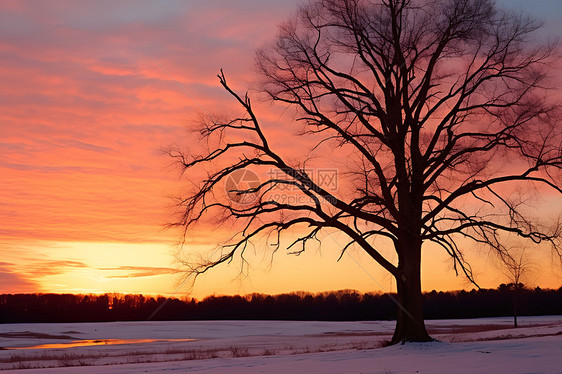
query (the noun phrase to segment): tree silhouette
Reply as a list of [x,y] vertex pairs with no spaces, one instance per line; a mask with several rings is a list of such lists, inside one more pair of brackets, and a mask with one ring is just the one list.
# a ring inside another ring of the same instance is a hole
[[[470,240],[503,253],[508,251],[501,243],[501,233],[511,233],[536,243],[548,242],[558,251],[560,223],[549,226],[534,218],[517,191],[521,186],[562,192],[560,178],[562,163],[561,128],[556,122],[557,107],[546,100],[545,78],[556,48],[551,45],[537,45],[532,38],[539,25],[531,19],[496,8],[491,0],[413,1],[319,0],[300,7],[295,17],[282,25],[275,41],[257,52],[257,65],[268,98],[294,110],[303,129],[300,134],[309,146],[300,162],[271,144],[280,144],[258,118],[247,95],[236,94],[221,71],[218,77],[222,87],[238,102],[244,114],[227,120],[205,118],[200,134],[211,148],[208,153],[190,154],[174,148],[169,153],[192,175],[198,175],[196,169],[203,168],[207,173],[190,194],[178,201],[181,215],[173,225],[180,226],[188,236],[195,225],[209,217],[242,222],[243,228],[222,245],[219,255],[200,262],[187,261],[188,273],[195,276],[244,254],[248,247],[264,242],[278,250],[282,233],[293,233],[287,250],[298,253],[323,230],[342,232],[348,239],[341,255],[351,246],[361,248],[396,279],[399,308],[393,342],[430,340],[424,324],[420,275],[422,243],[434,242],[452,257],[455,270],[474,282],[471,268],[465,259],[462,244]],[[327,145],[337,152],[338,179],[349,188],[331,189],[310,168],[315,151]],[[385,257],[374,244],[375,238],[393,246],[398,261]],[[290,189],[299,199],[280,199],[277,192]],[[255,173],[242,184],[241,170]]]
[[510,282],[507,286],[512,289],[513,297],[513,323],[515,328],[519,327],[517,319],[518,313],[518,297],[524,286],[522,282],[524,276],[528,273],[532,266],[531,262],[525,254],[525,248],[516,248],[510,252],[505,252],[500,255],[501,262],[502,262],[505,274]]

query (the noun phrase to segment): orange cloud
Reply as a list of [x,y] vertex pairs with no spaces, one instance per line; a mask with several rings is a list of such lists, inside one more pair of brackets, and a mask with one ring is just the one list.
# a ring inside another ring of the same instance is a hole
[[177,269],[162,267],[138,266],[119,266],[121,267],[100,268],[99,270],[114,272],[118,272],[122,274],[107,275],[106,278],[125,278],[148,277],[162,275],[174,274],[179,273]]

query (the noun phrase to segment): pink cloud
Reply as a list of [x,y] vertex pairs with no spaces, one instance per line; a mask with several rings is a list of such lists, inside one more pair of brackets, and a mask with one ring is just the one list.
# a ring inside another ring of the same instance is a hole
[[[0,149],[3,155],[0,165],[4,209],[0,210],[0,235],[6,238],[62,240],[143,241],[171,240],[175,234],[162,232],[162,226],[171,219],[170,202],[166,197],[177,192],[176,174],[167,167],[170,163],[158,149],[181,140],[185,127],[201,105],[211,111],[223,108],[225,95],[214,76],[219,68],[225,65],[250,79],[253,42],[274,33],[276,21],[271,20],[271,13],[281,15],[294,7],[290,4],[251,2],[235,5],[229,2],[213,4],[177,2],[157,5],[149,2],[91,3],[59,2],[53,4],[25,2],[2,2],[0,17],[0,78],[3,83],[0,89]],[[154,59],[180,81],[198,103],[184,93]]]

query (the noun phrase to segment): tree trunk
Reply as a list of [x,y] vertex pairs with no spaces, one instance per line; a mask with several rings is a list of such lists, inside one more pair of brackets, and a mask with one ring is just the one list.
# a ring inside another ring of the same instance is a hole
[[515,286],[514,295],[514,305],[513,314],[514,328],[516,328],[518,327],[517,318],[517,303],[518,285],[516,282]]
[[401,270],[401,276],[397,277],[397,291],[399,304],[398,309],[397,321],[394,334],[391,341],[391,345],[401,342],[422,342],[433,341],[427,332],[423,316],[422,296],[421,287],[421,242],[418,248],[414,249],[410,248],[399,260],[399,270]]

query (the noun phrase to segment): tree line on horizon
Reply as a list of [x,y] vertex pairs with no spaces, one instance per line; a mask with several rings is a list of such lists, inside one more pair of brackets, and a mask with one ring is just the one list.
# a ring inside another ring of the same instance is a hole
[[[395,320],[397,307],[392,294],[359,293],[352,290],[342,290],[314,294],[306,292],[297,292],[274,295],[254,294],[243,296],[209,296],[201,300],[158,297],[146,297],[142,295],[105,294],[101,295],[49,294],[0,294],[0,323],[94,322],[154,320],[312,320],[339,321],[372,320]],[[431,291],[423,294],[425,319],[442,319],[508,316],[513,314],[513,285],[503,284],[496,289],[444,292]],[[562,314],[562,289],[523,288],[518,291],[517,304],[518,315],[553,315]]]

